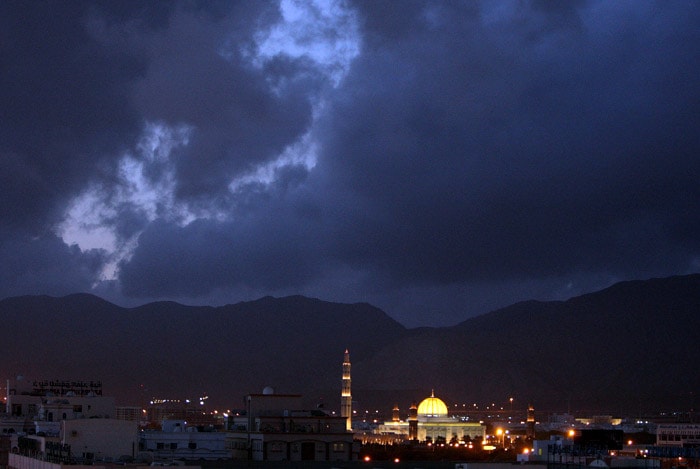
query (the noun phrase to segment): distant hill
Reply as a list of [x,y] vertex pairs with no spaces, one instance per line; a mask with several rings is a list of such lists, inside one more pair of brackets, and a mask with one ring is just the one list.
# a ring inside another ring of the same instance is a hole
[[700,274],[617,284],[607,289],[561,302],[523,302],[444,328],[407,329],[377,308],[364,303],[340,304],[302,297],[266,298],[220,307],[192,307],[169,302],[152,303],[136,308],[122,308],[91,295],[80,294],[59,298],[32,296],[10,298],[0,301],[3,353],[0,366],[7,377],[17,374],[44,379],[101,379],[106,394],[115,395],[119,404],[140,404],[153,397],[198,397],[207,393],[215,405],[233,407],[241,405],[243,395],[271,386],[279,392],[303,393],[311,404],[322,400],[330,410],[339,407],[341,361],[344,349],[350,348],[353,367],[353,396],[360,406],[388,408],[397,403],[405,410],[412,400],[424,399],[432,389],[450,405],[493,402],[505,405],[510,396],[520,408],[532,401],[538,408],[558,411],[588,409],[618,413],[645,411],[664,407],[688,410],[700,390],[700,351],[697,346],[700,328]]
[[[57,298],[43,296],[10,298],[0,301],[0,318],[5,328],[1,368],[9,375],[22,374],[28,378],[102,380],[105,392],[117,396],[118,402],[139,403],[153,397],[196,398],[208,393],[214,402],[236,406],[248,392],[259,392],[269,384],[280,392],[303,393],[315,389],[339,387],[341,365],[345,348],[352,350],[353,359],[362,360],[377,352],[387,336],[401,336],[407,329],[376,308],[367,304],[338,304],[296,296],[277,299],[269,297],[222,307],[191,307],[169,302],[158,302],[131,309],[121,308],[90,295],[80,294]],[[338,392],[328,398],[336,405]]]
[[[689,410],[700,389],[700,349],[700,274],[642,281],[623,282],[601,291],[559,302],[523,302],[471,319],[449,328],[426,330],[407,335],[391,344],[364,365],[370,372],[364,377],[367,383],[390,383],[398,389],[410,389],[419,386],[433,386],[452,403],[506,403],[511,396],[523,406],[530,401],[538,407],[561,411],[585,409],[634,414],[666,407]],[[407,358],[387,364],[399,354]]]

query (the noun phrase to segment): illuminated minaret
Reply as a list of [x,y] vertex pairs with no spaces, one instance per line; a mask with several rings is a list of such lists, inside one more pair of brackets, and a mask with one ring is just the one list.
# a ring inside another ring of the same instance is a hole
[[409,440],[417,440],[418,436],[418,428],[417,409],[417,405],[414,401],[410,406],[408,415],[409,433]]
[[352,406],[351,383],[351,365],[349,356],[349,352],[346,348],[342,368],[342,380],[341,403],[341,416],[346,418],[346,430],[352,430]]
[[531,439],[535,439],[535,411],[533,405],[529,404],[527,409],[526,432],[526,436]]

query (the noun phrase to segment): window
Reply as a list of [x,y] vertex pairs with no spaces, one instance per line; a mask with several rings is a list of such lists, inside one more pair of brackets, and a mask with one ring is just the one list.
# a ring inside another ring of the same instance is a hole
[[284,448],[283,449],[283,444],[279,442],[273,442],[272,444],[271,442],[269,448],[270,452],[282,452]]
[[336,452],[343,452],[345,448],[345,444],[343,443],[333,443],[333,451]]
[[170,449],[175,450],[173,449],[177,449],[178,446],[177,443],[170,443]]
[[188,444],[188,448],[191,449],[196,449],[197,447],[197,443],[193,442],[191,442]]
[[157,443],[155,448],[159,450],[164,449],[165,445],[164,443]]

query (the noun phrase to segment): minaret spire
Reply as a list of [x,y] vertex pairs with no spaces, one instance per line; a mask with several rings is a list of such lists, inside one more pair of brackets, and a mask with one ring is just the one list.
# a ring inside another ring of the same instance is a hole
[[350,431],[352,428],[352,406],[351,383],[351,366],[348,349],[346,349],[344,355],[344,360],[342,366],[342,380],[341,403],[341,416],[346,418],[346,429]]

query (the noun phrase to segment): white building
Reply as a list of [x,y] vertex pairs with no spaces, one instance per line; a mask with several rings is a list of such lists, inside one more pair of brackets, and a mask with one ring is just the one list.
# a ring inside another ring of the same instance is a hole
[[67,463],[76,461],[90,464],[96,461],[108,462],[135,458],[138,446],[137,442],[138,430],[135,422],[112,419],[78,419],[60,421],[60,430],[56,436],[35,435],[17,436],[17,452],[26,456],[63,463]]
[[155,461],[190,460],[215,460],[230,459],[232,454],[226,448],[226,434],[222,432],[208,431],[200,431],[195,427],[188,427],[186,422],[182,420],[163,420],[161,431],[145,430],[140,433],[139,444],[140,451],[150,453]]
[[700,446],[700,424],[658,424],[656,431],[656,444],[659,446],[676,446],[680,447],[689,446]]
[[58,460],[115,460],[119,458],[133,458],[138,448],[137,422],[115,419],[115,401],[113,397],[102,396],[101,381],[38,380],[33,382],[19,377],[13,380],[7,380],[5,414],[0,420],[0,431],[13,435],[11,451],[22,452],[29,456],[44,457],[49,453]]
[[[46,388],[42,385],[47,381],[27,381],[20,378],[13,380],[7,380],[6,396],[6,414],[10,416],[28,416],[33,417],[41,414],[45,420],[53,421],[77,418],[115,418],[115,401],[113,397],[106,397],[102,395],[101,388],[72,388],[67,385],[71,382],[61,381],[67,387],[50,387]],[[54,383],[52,380],[47,383]]]
[[562,462],[562,454],[570,453],[573,446],[573,439],[569,438],[564,438],[560,436],[554,436],[547,440],[534,440],[530,443],[529,447],[524,449],[522,453],[517,455],[517,461],[521,463],[546,462],[549,460],[552,462]]
[[114,397],[101,396],[101,383],[90,382],[54,381],[30,381],[19,378],[12,380],[7,380],[5,413],[0,419],[0,433],[38,433],[50,436],[58,434],[60,427],[59,422],[65,420],[107,418],[114,418],[116,414]]
[[101,418],[103,419],[83,419],[65,420],[61,422],[61,429],[59,438],[61,444],[70,446],[72,455],[84,460],[111,461],[127,458],[135,458],[138,448],[138,430],[136,422],[122,420]]

